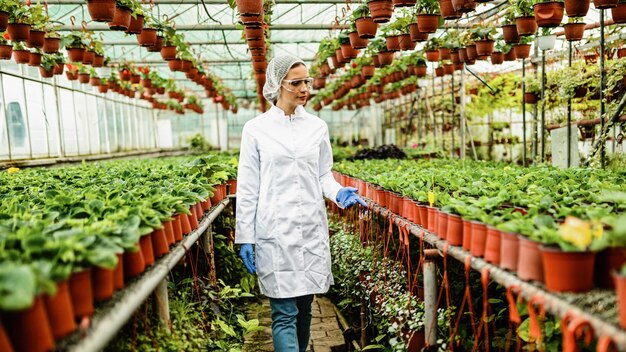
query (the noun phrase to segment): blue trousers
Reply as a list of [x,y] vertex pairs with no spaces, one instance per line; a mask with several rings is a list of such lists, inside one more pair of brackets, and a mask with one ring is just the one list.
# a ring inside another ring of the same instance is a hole
[[272,335],[275,352],[306,352],[310,336],[310,327],[312,315],[311,310],[314,295],[307,295],[293,298],[280,299],[270,298],[271,311],[272,317]]

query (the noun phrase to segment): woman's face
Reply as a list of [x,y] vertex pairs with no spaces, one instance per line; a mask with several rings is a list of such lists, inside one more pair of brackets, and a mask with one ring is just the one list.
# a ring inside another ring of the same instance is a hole
[[310,86],[310,81],[312,80],[308,75],[308,69],[303,65],[298,65],[298,66],[291,68],[286,76],[281,83],[281,90],[279,99],[285,103],[291,105],[304,105],[308,97]]

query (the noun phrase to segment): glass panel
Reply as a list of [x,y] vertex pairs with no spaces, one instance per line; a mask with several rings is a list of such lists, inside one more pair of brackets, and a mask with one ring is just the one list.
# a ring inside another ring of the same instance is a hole
[[76,122],[74,117],[75,113],[73,92],[67,89],[60,89],[60,101],[61,113],[62,135],[63,146],[65,155],[77,155],[78,153]]
[[42,88],[42,84],[40,83],[27,80],[24,80],[25,87],[28,94],[27,106],[29,130],[32,143],[32,153],[33,157],[48,157],[49,143],[47,136],[47,128],[45,114],[45,109]]
[[6,125],[8,126],[9,140],[11,147],[12,158],[25,158],[30,156],[30,151],[28,131],[28,120],[26,106],[24,96],[24,92],[23,79],[11,76],[3,75],[3,91],[6,110]]
[[97,154],[101,153],[100,146],[99,122],[97,101],[96,96],[92,95],[86,95],[85,97],[87,102],[86,106],[87,110],[86,121],[88,125],[89,137],[90,154]]
[[77,135],[79,147],[79,154],[83,155],[86,154],[91,154],[89,138],[90,138],[88,118],[86,96],[83,92],[74,92],[75,106],[75,115],[77,130]]
[[108,149],[108,118],[107,107],[108,103],[107,100],[101,97],[97,97],[97,118],[99,137],[98,137],[100,142],[99,146],[101,153],[107,153]]
[[49,141],[49,153],[51,157],[60,156],[59,122],[57,106],[57,100],[54,91],[54,87],[49,85],[43,85],[45,106],[44,111],[44,115],[46,122],[47,137]]

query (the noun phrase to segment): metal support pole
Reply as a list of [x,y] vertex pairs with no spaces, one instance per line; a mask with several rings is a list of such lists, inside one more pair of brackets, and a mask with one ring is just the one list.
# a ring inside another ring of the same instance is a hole
[[160,324],[162,328],[165,328],[168,333],[171,333],[170,326],[170,317],[168,296],[167,281],[167,277],[165,277],[157,286],[155,290],[155,301],[156,309]]
[[466,151],[465,128],[466,124],[465,107],[465,68],[461,72],[460,97],[461,101],[460,106],[460,124],[459,128],[460,136],[460,158],[465,160],[466,155]]
[[[434,104],[431,104],[430,105],[433,121],[433,134],[434,148],[437,149],[437,126],[435,114],[433,110],[434,108]],[[433,103],[434,103],[434,98],[436,93],[435,90],[435,69],[434,64],[433,62],[433,66],[432,87],[432,93],[431,98],[433,99]]]
[[209,278],[208,276],[209,282],[214,286],[212,287],[217,287],[216,272],[215,261],[215,257],[213,247],[212,225],[209,226],[202,236],[202,240],[203,248],[208,258],[208,272]]
[[[605,73],[605,26],[604,22],[605,16],[605,10],[601,8],[600,13],[600,111],[601,131],[604,131],[605,124],[605,120],[604,118],[605,112],[604,93],[606,76]],[[601,168],[605,169],[605,152],[606,142],[601,140],[600,152]]]
[[452,119],[451,142],[452,150],[452,158],[455,158],[455,144],[454,131],[456,123],[455,114],[455,107],[456,109],[455,103],[454,78],[454,70],[451,77],[451,91],[452,107],[452,111],[451,115]]
[[426,346],[436,346],[437,342],[437,271],[436,264],[434,256],[425,255],[424,268],[424,302],[425,306],[424,319]]
[[440,104],[441,112],[441,122],[442,120],[441,129],[441,136],[442,150],[445,151],[446,147],[445,139],[444,137],[445,133],[444,128],[445,130],[445,112],[443,108],[443,101],[445,93],[444,92],[444,79],[442,75],[441,78],[441,87],[440,85],[441,93],[440,92],[441,98]]
[[525,57],[522,60],[522,133],[523,155],[523,167],[527,167],[527,150],[526,129],[526,103],[525,94],[526,90],[525,83]]
[[541,92],[542,107],[541,112],[541,163],[545,162],[545,85],[546,81],[545,66],[545,50],[542,50],[542,69]]
[[[32,160],[33,157],[32,140],[32,135],[30,127],[30,120],[28,102],[27,96],[27,91],[25,86],[26,82],[23,78],[22,80],[22,86],[23,90],[25,115],[26,125],[28,136],[28,140],[29,156]],[[23,77],[26,76],[23,65],[20,65],[20,67],[21,73]]]
[[[572,106],[572,100],[570,97],[568,100],[567,129],[567,167],[570,168],[571,166],[571,128]],[[572,43],[573,42],[569,41],[568,50],[568,67],[572,67]]]

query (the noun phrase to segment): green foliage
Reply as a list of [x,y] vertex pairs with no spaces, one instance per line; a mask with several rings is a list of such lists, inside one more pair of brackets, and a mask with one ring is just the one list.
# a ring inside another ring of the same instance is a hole
[[470,102],[466,106],[466,114],[471,119],[479,118],[490,115],[499,110],[506,109],[516,108],[520,106],[520,97],[516,94],[519,90],[520,84],[520,77],[516,74],[511,73],[496,76],[486,82],[488,85],[496,90],[494,94],[488,87],[481,84],[478,90],[478,94],[472,97]]
[[421,0],[419,1],[418,1],[415,7],[417,13],[420,14],[440,14],[440,10],[439,3],[437,0]]

